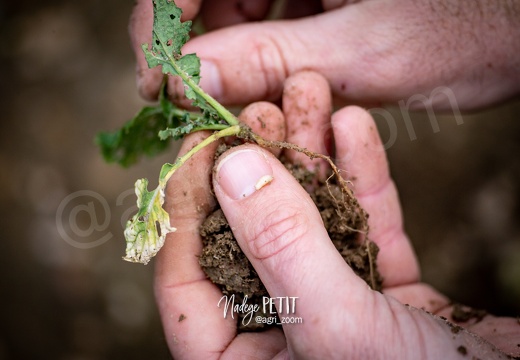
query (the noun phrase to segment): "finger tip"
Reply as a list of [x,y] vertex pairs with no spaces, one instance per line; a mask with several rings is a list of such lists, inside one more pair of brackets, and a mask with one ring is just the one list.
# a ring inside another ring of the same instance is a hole
[[168,99],[175,104],[176,104],[185,109],[193,109],[192,100],[188,99],[185,95],[185,88],[183,83],[180,77],[176,76],[168,76],[167,83],[167,91]]
[[[283,107],[287,120],[287,130],[288,132],[287,141],[321,154],[330,154],[330,146],[331,142],[330,132],[331,98],[329,85],[326,79],[320,74],[314,71],[308,70],[304,70],[293,74],[284,82],[283,103]],[[321,161],[313,161],[300,152],[288,152],[287,155],[290,159],[305,166],[311,170],[315,168],[318,163],[324,163]]]
[[[250,127],[257,134],[268,140],[275,141],[281,141],[285,140],[286,134],[285,119],[284,115],[279,107],[269,102],[262,101],[260,102],[252,103],[244,108],[239,115],[239,119]],[[267,149],[276,156],[280,155],[282,149],[276,148]]]
[[269,140],[283,141],[285,137],[285,120],[284,115],[279,107],[272,103],[264,101],[256,102],[249,105],[244,108],[239,115],[239,119],[251,127],[253,131]]
[[138,68],[137,71],[136,78],[137,88],[140,96],[144,99],[148,101],[153,101],[158,98],[159,90],[162,77],[160,70],[156,68],[152,69],[144,68]]
[[368,111],[358,106],[349,106],[335,112],[332,117],[332,125],[334,140],[336,147],[336,153],[335,158],[339,167],[348,170],[351,175],[352,179],[359,191],[363,193],[376,188],[385,181],[387,181],[389,176],[388,164],[386,156],[385,147],[380,137],[376,123]]
[[371,115],[366,109],[355,105],[351,105],[343,108],[332,114],[331,124],[334,135],[334,140],[338,151],[346,150],[347,145],[352,152],[354,146],[357,150],[361,150],[360,144],[364,143],[372,150],[381,148],[381,142],[375,121]]
[[354,105],[348,105],[336,111],[332,116],[332,124],[339,125],[343,122],[352,122],[357,123],[361,121],[364,122],[368,121],[372,121],[372,118],[368,110],[362,107]]

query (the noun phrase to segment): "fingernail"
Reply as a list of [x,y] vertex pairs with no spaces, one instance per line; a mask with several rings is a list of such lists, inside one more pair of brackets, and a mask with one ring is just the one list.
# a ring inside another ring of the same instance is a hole
[[200,85],[203,90],[216,99],[220,99],[222,94],[222,86],[220,72],[217,66],[213,62],[206,60],[201,60],[201,78]]
[[250,149],[245,149],[236,151],[229,155],[220,162],[216,171],[216,178],[218,183],[224,192],[232,199],[237,200],[248,197],[256,191],[269,184],[273,179],[273,174],[272,169],[263,153]]

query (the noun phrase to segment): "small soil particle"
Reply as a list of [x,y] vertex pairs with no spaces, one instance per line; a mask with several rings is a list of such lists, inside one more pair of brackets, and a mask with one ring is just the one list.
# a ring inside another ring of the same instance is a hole
[[451,327],[451,332],[455,334],[458,334],[462,329],[463,328],[457,325],[455,325]]
[[257,119],[260,124],[261,124],[261,128],[264,129],[266,128],[266,124],[263,120],[262,117],[258,116]]
[[476,322],[480,322],[488,313],[484,310],[479,309],[475,309],[468,307],[466,307],[460,304],[454,304],[451,316],[454,322],[466,322],[472,319],[476,319]]
[[457,350],[460,354],[465,355],[467,355],[467,351],[466,347],[465,347],[461,345],[461,346],[458,347]]

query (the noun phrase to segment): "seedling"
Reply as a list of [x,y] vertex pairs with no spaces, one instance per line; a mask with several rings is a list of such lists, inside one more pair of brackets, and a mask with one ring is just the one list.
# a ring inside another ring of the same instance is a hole
[[[179,76],[182,80],[185,91],[185,95],[200,112],[190,112],[177,107],[167,99],[165,81],[160,92],[159,103],[156,107],[145,107],[119,131],[112,133],[100,133],[96,139],[106,160],[126,166],[131,165],[142,155],[153,155],[165,149],[168,141],[181,139],[188,134],[203,130],[211,130],[213,133],[172,164],[168,163],[164,164],[161,169],[157,188],[148,192],[148,179],[140,179],[135,183],[138,211],[127,223],[124,233],[126,241],[126,255],[123,259],[132,262],[147,264],[163,245],[167,234],[176,230],[170,223],[169,215],[163,208],[166,185],[173,174],[189,159],[206,146],[222,138],[233,136],[266,147],[273,147],[289,149],[301,152],[312,158],[321,158],[329,163],[344,194],[357,202],[337,168],[328,156],[312,152],[306,149],[290,143],[267,140],[256,134],[246,125],[240,122],[237,117],[199,87],[200,73],[200,59],[194,54],[181,55],[181,48],[188,41],[191,21],[180,22],[182,11],[171,0],[153,0],[154,20],[151,45],[143,43],[142,48],[149,67],[161,66],[164,74],[168,76]],[[364,227],[361,231],[367,231],[366,221]]]

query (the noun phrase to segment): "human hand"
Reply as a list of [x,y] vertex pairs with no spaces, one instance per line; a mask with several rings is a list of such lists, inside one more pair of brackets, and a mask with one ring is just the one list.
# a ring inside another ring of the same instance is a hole
[[[260,100],[274,100],[280,97],[284,80],[289,76],[304,69],[314,70],[324,75],[331,85],[335,99],[361,104],[402,101],[408,109],[433,105],[437,109],[453,109],[454,101],[461,110],[478,108],[507,99],[520,91],[520,41],[520,1],[458,1],[436,0],[354,1],[322,0],[324,13],[292,20],[261,22],[247,22],[263,19],[272,1],[254,1],[176,0],[177,4],[184,10],[184,20],[200,16],[210,32],[189,41],[183,49],[184,53],[196,53],[202,59],[201,86],[223,104],[245,104]],[[160,69],[148,70],[140,47],[141,43],[150,42],[152,19],[151,0],[138,0],[130,26],[130,32],[138,63],[138,83],[141,94],[146,98],[156,98],[161,80]],[[299,9],[304,14],[315,11],[317,1],[289,1],[288,9]],[[177,79],[169,78],[172,98],[182,97],[182,86]],[[431,92],[441,86],[443,91]]]
[[[245,109],[239,117],[265,136],[277,140],[286,139],[322,153],[328,147],[322,135],[332,127],[337,164],[352,180],[357,198],[369,214],[370,237],[380,248],[378,267],[384,279],[383,294],[371,290],[347,265],[332,245],[317,210],[306,193],[271,153],[254,145],[243,145],[226,152],[218,160],[213,178],[214,191],[242,249],[252,263],[272,297],[298,296],[295,316],[303,318],[303,323],[284,326],[284,330],[274,329],[259,333],[236,333],[236,322],[230,317],[225,318],[218,305],[222,292],[207,279],[197,261],[202,245],[198,228],[214,206],[209,180],[213,165],[213,149],[204,150],[180,169],[168,182],[166,207],[178,231],[169,235],[156,263],[155,292],[169,348],[176,359],[241,358],[390,358],[402,359],[451,358],[500,358],[504,355],[487,342],[463,329],[451,327],[446,321],[418,308],[449,317],[449,301],[427,285],[420,283],[417,262],[403,228],[396,189],[389,176],[385,154],[374,123],[367,112],[357,107],[347,107],[330,116],[331,100],[327,82],[316,73],[304,72],[291,76],[285,83],[282,114],[274,105],[259,102]],[[477,324],[462,324],[514,356],[519,354],[517,346],[520,330],[516,320],[487,316]],[[181,150],[185,153],[206,135],[197,133],[188,137]],[[259,190],[251,192],[258,179],[271,174],[275,180]],[[313,166],[309,159],[300,158],[308,166]],[[279,129],[271,134],[265,133],[266,129]],[[261,127],[258,118],[268,125]],[[287,125],[286,136],[283,125],[284,120]],[[308,125],[297,126],[300,121]]]

